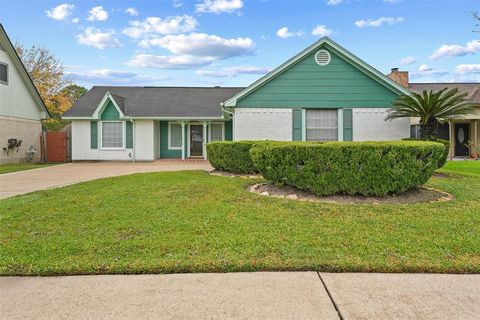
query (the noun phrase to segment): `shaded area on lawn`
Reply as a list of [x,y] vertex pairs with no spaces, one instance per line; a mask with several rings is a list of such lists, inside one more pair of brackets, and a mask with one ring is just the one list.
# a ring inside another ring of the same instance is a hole
[[[204,172],[170,172],[141,174],[98,180],[47,191],[43,191],[0,201],[0,275],[131,273],[213,272],[267,270],[302,270],[388,272],[480,272],[480,175],[475,174],[478,163],[472,163],[471,175],[433,177],[427,184],[455,195],[455,200],[443,203],[369,205],[365,204],[339,204],[307,203],[259,196],[246,191],[247,186],[262,180],[219,177],[211,176]],[[455,164],[451,163],[444,172],[455,172]]]

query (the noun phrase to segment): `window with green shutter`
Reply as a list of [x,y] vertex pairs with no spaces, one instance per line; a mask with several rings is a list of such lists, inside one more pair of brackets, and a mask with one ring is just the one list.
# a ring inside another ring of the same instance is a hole
[[98,134],[97,121],[92,121],[90,122],[91,142],[91,149],[97,149],[98,147]]
[[353,139],[353,124],[352,113],[352,109],[344,109],[343,112],[343,140],[346,141],[352,141]]
[[133,148],[133,126],[132,122],[128,121],[126,123],[126,148]]

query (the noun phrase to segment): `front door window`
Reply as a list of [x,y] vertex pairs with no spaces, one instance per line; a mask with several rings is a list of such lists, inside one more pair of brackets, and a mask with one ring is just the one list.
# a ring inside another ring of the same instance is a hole
[[203,154],[203,126],[201,125],[190,125],[190,156],[202,156]]

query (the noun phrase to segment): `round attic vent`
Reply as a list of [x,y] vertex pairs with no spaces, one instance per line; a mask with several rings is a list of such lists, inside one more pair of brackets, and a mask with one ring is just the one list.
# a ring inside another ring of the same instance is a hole
[[319,50],[315,55],[315,61],[318,65],[323,66],[325,66],[329,64],[331,59],[330,53],[328,51],[324,50]]

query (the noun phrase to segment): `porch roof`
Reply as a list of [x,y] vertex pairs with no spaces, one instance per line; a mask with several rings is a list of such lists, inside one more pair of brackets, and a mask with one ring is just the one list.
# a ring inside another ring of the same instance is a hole
[[63,116],[69,118],[82,117],[91,117],[107,92],[111,93],[117,103],[119,103],[126,117],[133,117],[146,118],[150,117],[179,118],[221,118],[223,114],[219,104],[234,95],[244,88],[234,87],[130,87],[108,86],[94,86],[75,103]]

